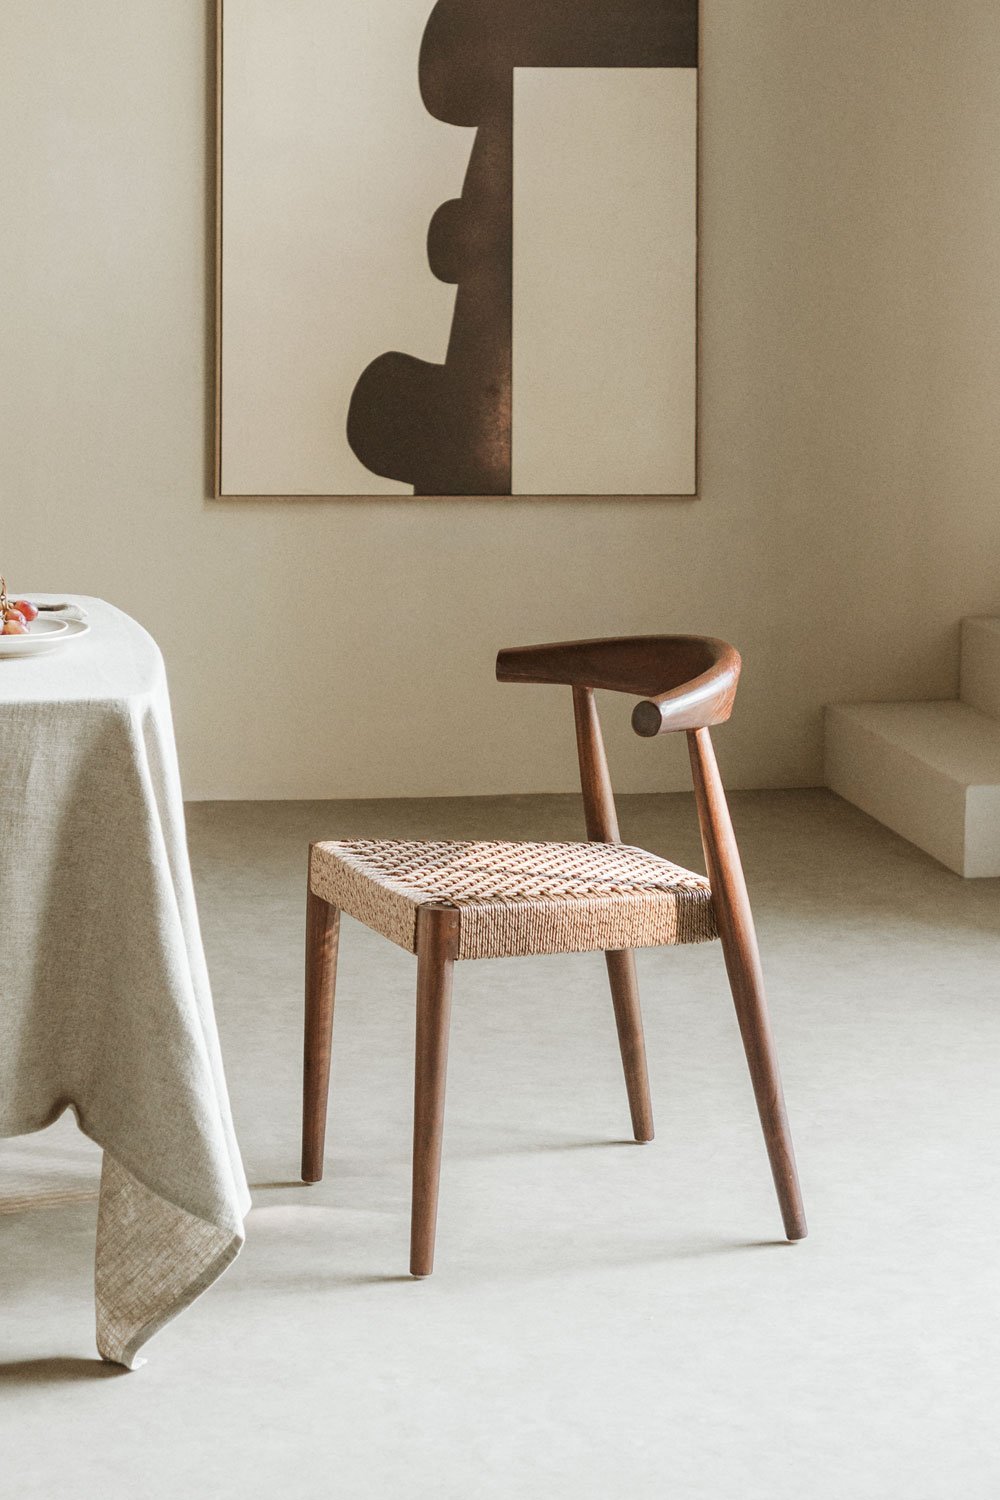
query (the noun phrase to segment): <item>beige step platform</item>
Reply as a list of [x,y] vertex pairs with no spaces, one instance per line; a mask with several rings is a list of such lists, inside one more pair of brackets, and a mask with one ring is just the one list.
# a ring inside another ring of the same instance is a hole
[[[1000,720],[967,702],[957,701],[837,705],[826,710],[826,783],[833,790],[964,877],[1000,876]],[[972,645],[967,689],[978,703],[1000,705],[1000,621],[966,621]],[[990,675],[996,662],[996,687]]]

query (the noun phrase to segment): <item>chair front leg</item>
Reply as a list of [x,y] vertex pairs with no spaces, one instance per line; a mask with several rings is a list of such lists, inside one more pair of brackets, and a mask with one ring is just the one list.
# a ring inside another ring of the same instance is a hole
[[305,1182],[314,1183],[323,1179],[324,1151],[329,1089],[336,972],[339,940],[340,911],[312,892],[311,885],[307,893],[302,1145],[301,1175]]
[[634,1137],[637,1142],[648,1143],[655,1137],[642,1019],[634,954],[629,950],[612,950],[605,953]]
[[687,732],[695,792],[706,862],[718,927],[737,1016],[787,1237],[791,1241],[806,1238],[807,1229],[774,1041],[770,1025],[756,935],[740,857],[709,731],[704,728]]
[[459,914],[456,908],[428,905],[419,909],[417,935],[417,989],[410,1272],[416,1278],[427,1277],[433,1272],[444,1116],[447,1063],[454,961],[458,948]]

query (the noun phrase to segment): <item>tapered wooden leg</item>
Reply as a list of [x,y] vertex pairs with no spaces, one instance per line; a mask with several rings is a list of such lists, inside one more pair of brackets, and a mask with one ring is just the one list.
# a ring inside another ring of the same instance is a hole
[[[652,1141],[654,1133],[645,1048],[634,956],[628,949],[605,953],[635,1140],[642,1142]],[[593,690],[587,687],[573,686],[573,701],[581,781],[588,840],[609,843],[620,843],[620,834],[611,783]]]
[[328,1101],[336,971],[340,918],[340,911],[313,893],[310,887],[307,896],[305,1003],[304,1068],[301,1176],[305,1182],[318,1182],[323,1178],[325,1137]]
[[417,937],[417,992],[410,1272],[416,1278],[428,1277],[433,1270],[445,1100],[446,1075],[454,959],[457,950],[459,913],[453,908],[426,906],[419,910]]
[[736,1011],[785,1228],[788,1240],[803,1240],[807,1231],[791,1136],[788,1124],[778,1063],[769,1020],[755,930],[740,858],[708,729],[688,732],[696,800],[715,912]]
[[630,950],[618,950],[605,953],[635,1141],[644,1143],[653,1140],[654,1132],[644,1037],[634,956]]

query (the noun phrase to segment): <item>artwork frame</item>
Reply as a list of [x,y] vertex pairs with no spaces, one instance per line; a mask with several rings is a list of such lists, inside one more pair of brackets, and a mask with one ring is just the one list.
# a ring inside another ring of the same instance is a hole
[[[599,490],[544,486],[532,489],[453,487],[418,488],[402,491],[243,485],[227,484],[224,470],[226,399],[224,376],[227,347],[223,324],[226,305],[224,184],[226,165],[226,48],[228,0],[215,0],[215,52],[214,299],[214,330],[212,495],[215,499],[263,501],[416,499],[423,500],[466,498],[499,500],[540,499],[695,499],[700,497],[701,443],[701,282],[702,62],[700,0],[689,0],[695,20],[694,69],[695,80],[691,248],[691,303],[693,310],[693,336],[691,340],[690,405],[691,433],[690,484],[674,488],[617,489],[609,485]],[[684,4],[686,0],[659,0],[663,4]],[[433,0],[426,0],[429,11]]]

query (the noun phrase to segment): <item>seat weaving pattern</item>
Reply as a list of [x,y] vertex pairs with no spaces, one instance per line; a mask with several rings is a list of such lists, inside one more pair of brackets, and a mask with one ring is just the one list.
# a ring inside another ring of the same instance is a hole
[[717,935],[709,883],[701,876],[633,846],[605,843],[376,841],[323,841],[312,846],[309,882],[314,893],[411,952],[416,952],[417,912],[422,905],[444,903],[460,910],[458,958],[507,957],[670,945],[710,940]]

